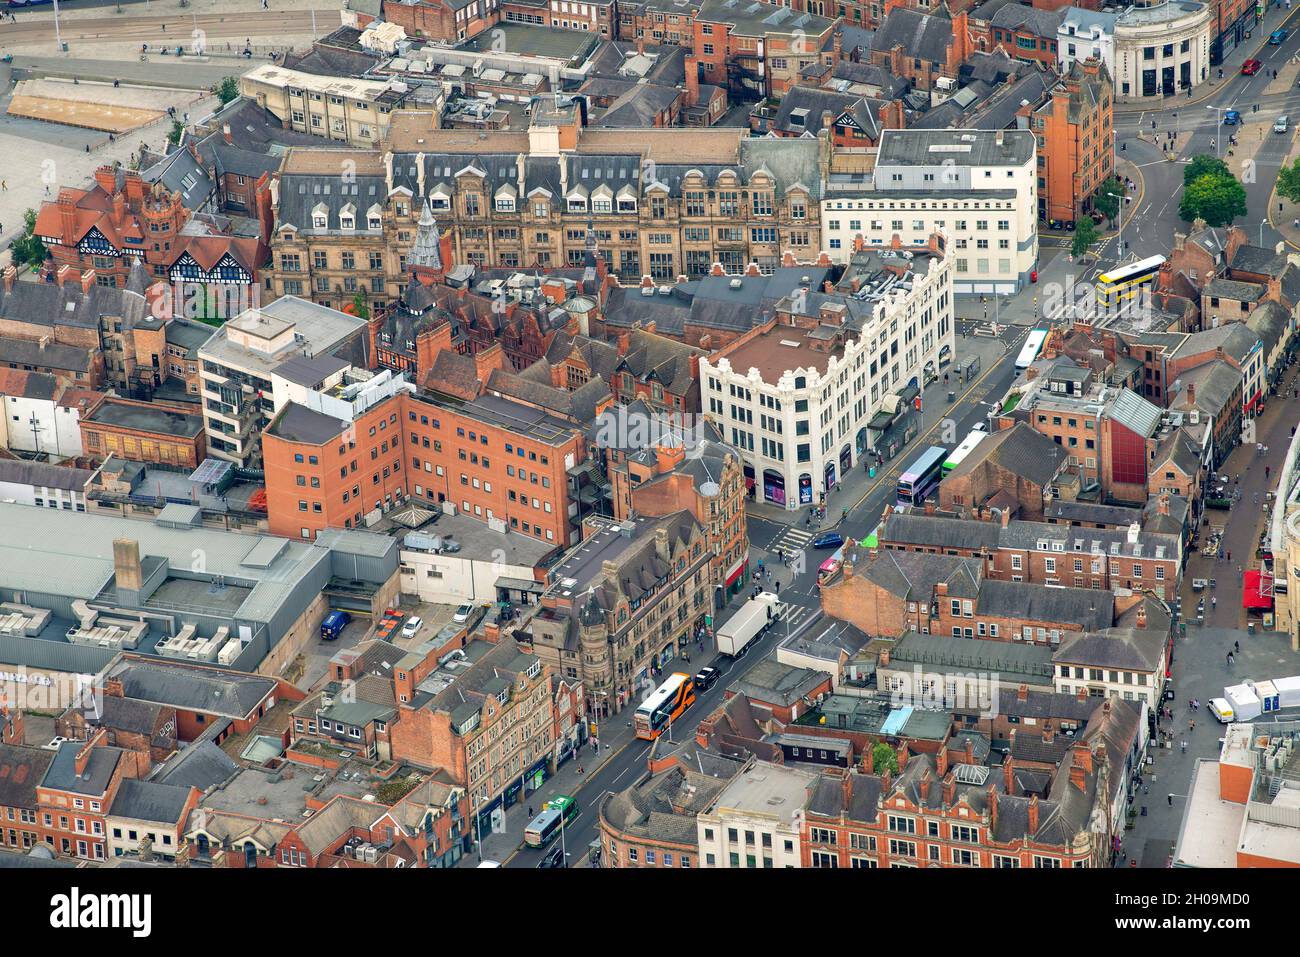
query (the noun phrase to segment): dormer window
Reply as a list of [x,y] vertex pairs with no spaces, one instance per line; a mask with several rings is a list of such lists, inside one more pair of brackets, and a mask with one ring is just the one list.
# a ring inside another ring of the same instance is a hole
[[350,217],[340,217],[340,228],[344,230],[353,230],[355,225],[354,219]]
[[495,207],[498,212],[515,212],[515,200],[513,196],[498,196],[495,201]]

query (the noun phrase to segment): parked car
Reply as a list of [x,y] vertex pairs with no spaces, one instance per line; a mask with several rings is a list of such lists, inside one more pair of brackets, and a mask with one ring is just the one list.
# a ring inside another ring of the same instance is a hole
[[1223,113],[1222,121],[1223,125],[1238,125],[1241,121],[1241,117],[1239,111],[1235,110],[1228,110]]
[[1251,58],[1244,61],[1241,70],[1242,75],[1252,76],[1259,72],[1262,68],[1262,62],[1257,59]]
[[474,610],[474,606],[470,603],[465,603],[458,607],[453,617],[453,622],[459,624],[467,622]]
[[824,532],[813,539],[813,548],[817,549],[840,548],[844,543],[843,536],[837,532]]
[[562,868],[567,867],[563,845],[557,843],[542,859],[538,864],[538,868]]
[[694,677],[693,682],[696,689],[703,691],[711,687],[720,678],[720,674],[714,667],[704,667]]
[[424,623],[419,616],[411,616],[405,623],[402,628],[402,635],[405,637],[414,637]]
[[1281,45],[1287,38],[1289,34],[1288,30],[1284,29],[1279,29],[1271,34],[1268,41],[1269,45]]
[[1289,123],[1289,118],[1286,114],[1278,116],[1273,126],[1274,132],[1281,133],[1285,133],[1288,131]]

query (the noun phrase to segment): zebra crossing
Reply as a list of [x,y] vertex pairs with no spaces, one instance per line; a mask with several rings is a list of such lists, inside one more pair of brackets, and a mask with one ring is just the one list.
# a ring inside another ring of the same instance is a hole
[[801,621],[813,613],[814,609],[808,606],[784,602],[781,610],[777,616],[777,620],[788,622],[789,630],[794,631]]
[[815,537],[815,533],[792,526],[788,526],[783,533],[773,540],[768,550],[774,554],[778,549],[783,553],[799,551],[807,547],[809,542]]

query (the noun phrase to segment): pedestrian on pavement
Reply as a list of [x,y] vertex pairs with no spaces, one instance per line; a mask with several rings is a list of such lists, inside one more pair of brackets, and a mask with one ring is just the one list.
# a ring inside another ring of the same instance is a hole
[[1191,720],[1189,723],[1189,732],[1194,732],[1195,726],[1195,720]]
[[1231,556],[1232,554],[1230,549],[1226,550],[1226,560],[1230,562],[1231,560]]
[[1239,650],[1239,641],[1234,641],[1234,652],[1238,652]]
[[1168,805],[1172,807],[1173,803],[1173,799],[1174,797],[1173,793],[1168,793]]
[[1217,596],[1211,596],[1212,609],[1217,608]]
[[1182,753],[1186,753],[1187,745],[1186,740],[1182,740],[1180,743],[1181,745],[1181,749]]
[[8,191],[7,182],[6,180],[0,179],[0,191]]
[[527,814],[530,819],[534,817],[533,807],[530,804],[527,808]]
[[577,768],[577,773],[581,774],[585,773],[583,767],[580,763]]
[[1230,667],[1234,662],[1234,657],[1232,652],[1228,652],[1227,657],[1227,663]]

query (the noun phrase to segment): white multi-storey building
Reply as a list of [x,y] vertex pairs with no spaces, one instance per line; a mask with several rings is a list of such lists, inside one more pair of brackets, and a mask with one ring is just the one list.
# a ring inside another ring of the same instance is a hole
[[776,304],[776,316],[700,362],[702,409],[740,454],[762,500],[793,509],[818,502],[876,445],[902,404],[953,356],[953,258],[942,253],[943,237],[934,235],[929,245],[913,250],[864,250],[854,255],[837,288],[829,292],[802,287]]
[[[285,400],[297,397],[291,387],[296,384],[311,392],[342,382],[343,370],[352,365],[366,367],[366,321],[293,296],[285,296],[266,306],[249,309],[224,324],[199,350],[205,430],[209,455],[243,466],[253,465],[259,457],[261,432]],[[286,398],[276,402],[277,390]]]
[[1058,64],[1063,75],[1068,73],[1075,62],[1093,58],[1099,59],[1105,66],[1109,75],[1115,77],[1115,25],[1119,14],[1109,11],[1095,11],[1072,6],[1067,8],[1057,31]]
[[801,866],[801,836],[804,808],[810,788],[816,783],[817,775],[803,769],[757,761],[732,779],[707,809],[696,817],[700,866],[708,868],[763,869],[797,868]]
[[874,173],[865,184],[858,173],[846,178],[832,172],[821,205],[823,239],[833,260],[845,262],[859,241],[868,248],[890,245],[896,239],[905,245],[922,245],[933,231],[946,234],[953,259],[955,294],[1015,294],[1036,278],[1038,256],[1037,151],[1035,135],[1027,130],[994,131],[913,129],[883,131]]

